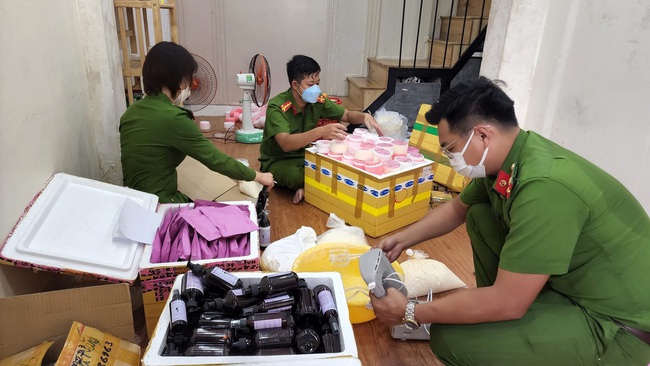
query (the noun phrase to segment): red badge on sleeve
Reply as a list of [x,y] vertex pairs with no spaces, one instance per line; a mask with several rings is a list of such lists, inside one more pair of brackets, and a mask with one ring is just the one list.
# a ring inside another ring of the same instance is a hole
[[284,112],[285,112],[290,108],[292,107],[292,102],[290,101],[288,101],[284,103],[280,106],[280,109]]

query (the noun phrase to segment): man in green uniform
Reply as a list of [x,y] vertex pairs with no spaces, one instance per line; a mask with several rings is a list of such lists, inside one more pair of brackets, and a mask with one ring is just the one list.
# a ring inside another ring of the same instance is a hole
[[193,120],[192,112],[178,106],[190,95],[189,83],[197,67],[193,57],[184,47],[170,42],[159,42],[147,54],[143,67],[144,88],[147,95],[130,106],[120,119],[121,158],[124,183],[127,187],[157,195],[161,203],[181,203],[190,201],[189,197],[177,190],[177,175],[176,168],[188,155],[199,161],[210,169],[237,180],[256,181],[272,189],[274,182],[272,174],[256,172],[220,151],[212,142],[202,135]]
[[388,323],[416,326],[420,323],[431,323],[431,349],[447,365],[649,365],[650,356],[650,219],[640,204],[620,182],[593,164],[534,132],[521,130],[518,126],[512,100],[497,86],[483,77],[474,81],[459,84],[445,93],[426,115],[427,121],[438,126],[440,143],[456,171],[474,179],[456,199],[429,212],[423,219],[378,244],[392,262],[405,249],[425,240],[446,234],[465,222],[473,250],[477,288],[464,289],[428,303],[415,305],[394,289],[388,289],[388,295],[380,299],[371,296],[377,318]]
[[272,173],[278,185],[289,188],[296,191],[292,202],[297,203],[303,199],[305,146],[318,139],[344,139],[346,135],[346,127],[339,123],[334,123],[318,126],[319,119],[328,119],[348,122],[352,124],[364,124],[375,129],[381,135],[381,128],[370,114],[348,110],[335,104],[320,91],[320,67],[316,61],[309,57],[297,54],[286,64],[290,88],[271,99],[268,104],[262,144],[260,150],[261,171]]

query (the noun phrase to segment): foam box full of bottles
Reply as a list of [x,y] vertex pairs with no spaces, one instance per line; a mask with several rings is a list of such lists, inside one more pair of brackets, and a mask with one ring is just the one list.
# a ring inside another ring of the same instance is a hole
[[[188,271],[187,262],[152,263],[150,259],[152,254],[152,246],[148,245],[144,249],[143,258],[140,265],[139,276],[141,283],[144,309],[147,329],[150,337],[164,307],[175,279],[179,275]],[[259,271],[260,252],[259,243],[259,234],[256,230],[249,235],[250,245],[250,253],[244,256],[192,261],[207,268],[219,267],[229,272],[252,271]],[[252,221],[256,223],[257,215],[254,204],[248,201],[219,202],[220,203],[247,207]],[[188,206],[193,204],[160,204],[157,211],[164,214],[169,209],[173,207]]]
[[[163,356],[168,328],[170,324],[170,314],[169,307],[171,296],[166,302],[165,309],[160,316],[142,360],[144,366],[206,365],[237,365],[250,364],[261,365],[270,364],[293,365],[331,365],[335,362],[337,366],[360,365],[356,343],[348,312],[342,279],[339,273],[333,272],[302,272],[297,275],[306,281],[308,287],[313,289],[316,285],[321,284],[327,285],[332,291],[337,308],[340,326],[340,335],[341,352],[333,353],[322,353],[287,355],[259,356],[214,356],[210,357],[168,356]],[[242,273],[235,273],[235,275],[242,280],[244,286],[256,283],[268,273]],[[181,291],[181,283],[183,275],[176,277],[173,288]]]

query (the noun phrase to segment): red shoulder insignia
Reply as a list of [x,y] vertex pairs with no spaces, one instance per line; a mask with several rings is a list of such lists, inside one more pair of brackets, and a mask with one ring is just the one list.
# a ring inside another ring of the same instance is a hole
[[509,194],[508,190],[510,183],[510,174],[507,173],[501,170],[498,174],[496,180],[494,184],[493,189],[501,195],[507,198],[508,198]]
[[288,101],[284,103],[280,106],[280,109],[284,112],[285,112],[290,108],[292,107],[292,102],[290,101]]
[[325,103],[325,101],[326,95],[322,94],[318,97],[317,102],[320,103]]

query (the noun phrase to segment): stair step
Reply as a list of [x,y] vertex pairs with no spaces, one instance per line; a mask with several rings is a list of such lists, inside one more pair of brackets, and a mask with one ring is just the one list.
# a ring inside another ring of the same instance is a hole
[[368,58],[368,78],[380,85],[386,87],[388,78],[388,66],[385,65],[373,58]]
[[380,95],[385,91],[385,87],[367,78],[357,77],[350,77],[348,80],[348,97],[351,103],[361,109],[365,109]]
[[[462,44],[468,44],[477,37],[482,27],[487,26],[488,18],[472,17],[469,16],[466,18],[459,16],[441,16],[440,29],[440,35],[438,39],[443,40],[448,40],[451,42],[461,42],[462,37]],[[464,32],[463,29],[463,24],[464,26]]]
[[482,12],[484,17],[488,17],[489,15],[491,4],[491,0],[459,0],[458,3],[456,13],[458,15],[464,15],[467,6],[467,16],[473,16],[480,17]]
[[[388,67],[398,67],[400,63],[398,59],[369,59],[370,62],[376,63],[380,65],[386,70],[386,75],[388,72]],[[429,60],[417,60],[416,63],[415,68],[429,68],[442,67],[442,63],[436,64],[432,61],[429,67]],[[401,66],[403,68],[413,68],[413,60],[408,60],[402,59]]]
[[349,97],[338,97],[342,100],[341,107],[342,105],[345,109],[353,111],[360,111],[363,109],[362,108],[356,105],[351,101]]
[[466,44],[461,46],[459,42],[449,42],[448,45],[445,41],[436,39],[432,43],[431,53],[430,56],[433,64],[440,65],[443,67],[452,67],[460,57],[465,50],[470,46]]

